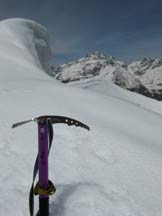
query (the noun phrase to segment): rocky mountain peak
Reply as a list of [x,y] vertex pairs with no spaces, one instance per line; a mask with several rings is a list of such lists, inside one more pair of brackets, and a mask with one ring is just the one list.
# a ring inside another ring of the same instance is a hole
[[162,58],[155,58],[157,59],[149,58],[145,58],[140,61],[132,62],[131,64],[127,64],[121,61],[119,61],[112,57],[101,53],[97,51],[90,53],[76,61],[71,62],[55,67],[53,67],[52,74],[55,78],[65,83],[88,79],[108,80],[121,87],[132,91],[137,92],[146,96],[158,99],[158,100],[162,100]]
[[107,60],[108,59],[112,60],[115,59],[111,56],[108,56],[104,54],[97,51],[93,51],[95,52],[89,53],[86,55],[85,56],[86,59],[90,59],[101,60]]

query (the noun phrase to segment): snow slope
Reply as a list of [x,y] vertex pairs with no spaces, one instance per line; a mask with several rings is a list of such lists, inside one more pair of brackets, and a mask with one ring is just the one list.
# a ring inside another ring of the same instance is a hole
[[92,216],[162,216],[162,135],[161,131],[162,125],[161,117],[162,111],[161,103],[121,89],[108,83],[108,91],[105,95],[105,86],[89,83],[81,83],[76,86],[64,85],[49,76],[42,70],[48,68],[47,60],[42,56],[45,52],[49,53],[48,34],[45,28],[31,21],[16,19],[11,19],[0,22],[0,63],[1,67],[0,76],[0,111],[1,115],[0,128],[0,162],[1,166],[0,173],[0,215],[28,216],[28,194],[32,178],[32,170],[37,150],[37,127],[34,123],[12,130],[11,125],[16,122],[44,114],[64,115],[75,118],[88,124],[91,128],[90,132],[78,128],[61,125],[54,125],[55,132],[54,143],[50,155],[50,178],[55,184],[58,192],[50,200],[50,215],[61,216],[81,216],[85,215]]

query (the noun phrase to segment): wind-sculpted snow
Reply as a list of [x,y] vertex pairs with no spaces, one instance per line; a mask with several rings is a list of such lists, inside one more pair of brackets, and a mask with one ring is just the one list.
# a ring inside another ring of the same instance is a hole
[[[38,70],[33,71],[33,66],[41,70],[43,68],[47,73],[48,69],[48,60],[51,54],[50,46],[49,41],[49,36],[46,28],[32,21],[27,20],[23,19],[8,19],[0,22],[0,49],[1,47],[0,55],[1,71],[2,69],[4,74],[3,78],[9,78],[13,79],[13,69],[14,67],[17,69],[17,74],[14,74],[15,78],[20,78],[23,74],[23,70],[18,71],[17,65],[19,65],[25,69],[27,69],[25,76],[29,78],[35,76]],[[9,60],[13,66],[9,69],[8,62]],[[7,68],[4,71],[3,68]],[[6,73],[7,70],[7,75]]]
[[[0,23],[0,94],[0,162],[1,166],[0,173],[0,215],[28,216],[28,197],[32,179],[33,166],[37,152],[37,125],[33,122],[12,130],[11,126],[14,122],[30,119],[37,116],[48,114],[68,116],[79,120],[90,126],[91,132],[79,128],[58,124],[54,126],[54,140],[49,159],[49,178],[56,184],[57,191],[55,195],[50,198],[50,216],[121,216],[160,216],[162,211],[162,135],[161,131],[162,125],[162,108],[161,103],[122,89],[106,81],[104,85],[98,80],[94,83],[82,81],[75,85],[64,85],[45,74],[39,60],[33,40],[33,25],[38,25],[33,22],[13,19]],[[34,209],[38,209],[38,201]]]

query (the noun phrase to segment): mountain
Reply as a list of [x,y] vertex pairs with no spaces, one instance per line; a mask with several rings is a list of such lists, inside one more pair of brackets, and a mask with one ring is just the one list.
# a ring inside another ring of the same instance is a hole
[[[162,211],[162,135],[161,131],[162,125],[162,106],[160,102],[121,88],[106,80],[87,79],[65,85],[47,74],[47,58],[44,53],[50,54],[50,45],[48,41],[49,36],[46,28],[30,20],[18,19],[8,19],[0,22],[0,111],[0,162],[1,166],[0,173],[0,215],[8,216],[12,215],[21,216],[29,216],[28,201],[29,191],[32,181],[33,167],[37,153],[37,123],[31,123],[16,129],[11,129],[11,125],[16,122],[47,114],[62,115],[77,119],[85,123],[91,128],[90,132],[79,128],[66,126],[62,124],[54,124],[54,141],[49,158],[49,179],[55,183],[57,190],[56,194],[50,197],[50,215],[61,216],[105,216],[110,215],[117,216],[160,216]],[[37,211],[38,202],[35,207]]]
[[145,58],[141,61],[131,63],[128,67],[130,72],[138,79],[142,82],[144,86],[148,89],[151,94],[151,97],[155,98],[159,100],[162,100],[162,58],[150,59],[152,58]]
[[69,63],[54,67],[51,67],[52,70],[51,75],[57,79],[65,83],[88,79],[93,78],[100,80],[108,80],[125,89],[136,92],[155,99],[162,100],[162,58],[156,59],[146,59],[146,58],[141,61],[130,63],[132,64],[127,64],[121,61],[117,61],[111,56],[107,56],[98,52],[93,52],[95,53],[91,53],[84,57],[79,59],[78,61],[74,61]]

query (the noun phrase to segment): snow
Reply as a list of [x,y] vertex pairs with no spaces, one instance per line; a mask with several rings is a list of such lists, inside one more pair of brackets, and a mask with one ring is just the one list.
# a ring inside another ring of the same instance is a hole
[[136,76],[150,91],[161,92],[162,82],[162,58],[150,59],[152,58],[145,58],[141,61],[138,61],[130,64],[128,67],[130,72]]
[[138,94],[133,92],[131,92],[131,98],[130,96],[130,92],[122,88],[121,88],[107,80],[98,79],[97,77],[95,78],[85,80],[68,83],[69,86],[74,86],[78,88],[81,88],[90,90],[94,92],[100,93],[100,94],[114,98],[116,98],[116,99],[129,104],[133,104],[136,106],[142,107],[142,108],[150,111],[155,113],[160,116],[161,116],[161,111],[162,111],[161,107],[161,103],[157,102],[159,101],[154,101],[153,99],[149,99]]
[[162,125],[162,103],[122,89],[106,81],[106,83],[96,80],[68,85],[63,84],[48,76],[45,72],[47,65],[47,59],[41,56],[49,50],[48,34],[44,27],[31,21],[18,19],[10,19],[0,23],[0,63],[1,67],[0,76],[0,111],[1,115],[0,128],[0,162],[1,166],[0,173],[0,189],[1,193],[0,202],[0,215],[10,215],[25,216],[29,215],[28,208],[28,195],[32,178],[32,170],[37,151],[37,127],[35,123],[30,123],[14,130],[10,127],[15,122],[46,114],[63,115],[75,118],[89,125],[92,130],[89,132],[80,128],[70,127],[63,125],[54,125],[55,136],[49,160],[50,164],[50,179],[55,183],[57,190],[56,194],[50,198],[50,215],[61,216],[81,216],[85,215],[92,216],[160,216],[162,212],[162,135],[161,131]]
[[143,82],[143,83],[147,84],[145,85],[148,86],[149,89],[156,91],[161,90],[162,84],[162,65],[160,68],[156,68],[148,71],[147,73],[143,75],[141,79]]

